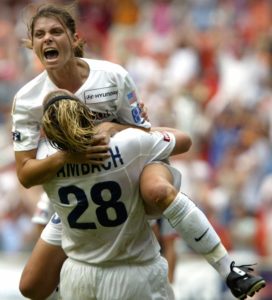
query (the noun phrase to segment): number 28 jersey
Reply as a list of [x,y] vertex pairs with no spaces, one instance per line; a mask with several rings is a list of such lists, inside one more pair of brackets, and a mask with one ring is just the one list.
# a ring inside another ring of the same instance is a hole
[[[126,129],[116,134],[110,141],[110,157],[100,167],[89,164],[66,164],[53,179],[44,184],[44,188],[53,204],[62,224],[62,246],[67,255],[76,260],[94,264],[130,262],[135,263],[145,262],[156,257],[159,253],[160,248],[147,219],[139,191],[139,179],[144,166],[154,160],[161,160],[168,157],[171,153],[175,144],[175,137],[170,133],[153,132],[149,133],[139,129]],[[56,150],[45,144],[39,146],[38,158]],[[56,218],[52,218],[50,222],[57,222]]]

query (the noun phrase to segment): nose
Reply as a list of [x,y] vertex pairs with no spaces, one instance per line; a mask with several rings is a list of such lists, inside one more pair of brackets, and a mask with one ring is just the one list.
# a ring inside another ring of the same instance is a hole
[[52,38],[50,34],[46,34],[44,38],[44,42],[47,44],[50,44],[52,42]]

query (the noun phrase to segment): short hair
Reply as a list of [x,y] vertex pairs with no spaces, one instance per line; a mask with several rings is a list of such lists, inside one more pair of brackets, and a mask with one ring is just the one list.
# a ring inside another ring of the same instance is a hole
[[58,90],[49,93],[45,98],[43,104],[43,108],[42,127],[46,136],[53,147],[62,150],[72,152],[85,152],[89,146],[90,148],[93,137],[96,132],[95,125],[95,116],[85,104],[72,94],[63,90]]

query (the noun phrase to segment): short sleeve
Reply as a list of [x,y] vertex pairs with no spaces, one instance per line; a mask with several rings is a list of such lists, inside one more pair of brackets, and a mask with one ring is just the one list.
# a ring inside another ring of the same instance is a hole
[[46,226],[42,232],[41,235],[42,240],[43,240],[49,244],[51,244],[57,246],[61,246],[62,236],[62,224],[60,219],[56,212],[54,214],[50,220],[50,221]]

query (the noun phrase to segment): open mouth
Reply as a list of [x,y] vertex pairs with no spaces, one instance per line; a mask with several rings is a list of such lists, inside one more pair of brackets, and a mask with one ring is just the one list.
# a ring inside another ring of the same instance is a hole
[[50,48],[51,49],[46,49],[44,52],[44,56],[46,60],[53,60],[57,58],[59,54],[59,53],[56,49]]

